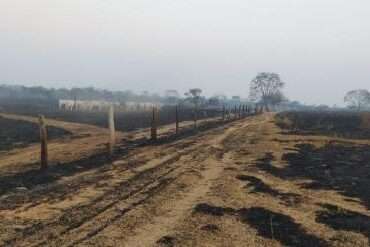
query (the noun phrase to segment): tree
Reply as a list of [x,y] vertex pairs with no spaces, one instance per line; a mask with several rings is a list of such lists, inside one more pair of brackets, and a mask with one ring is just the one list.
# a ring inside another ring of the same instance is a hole
[[202,90],[198,88],[192,88],[194,89],[190,89],[189,92],[185,93],[185,94],[190,100],[194,106],[194,124],[195,128],[197,128],[197,124],[198,114],[199,107],[202,99],[201,96]]
[[201,96],[202,90],[198,88],[192,88],[194,89],[190,89],[188,93],[187,91],[185,94],[195,106],[195,108],[198,108],[199,105],[201,100]]
[[210,98],[209,97],[208,103],[209,105],[216,106],[220,106],[225,104],[227,100],[227,96],[222,94],[217,94],[215,95]]
[[168,104],[173,105],[177,103],[178,103],[179,97],[180,97],[178,91],[176,90],[166,90],[165,93],[165,103]]
[[220,94],[213,96],[216,97],[219,99],[219,101],[223,103],[227,101],[227,96],[223,94]]
[[281,91],[280,91],[273,94],[269,97],[268,98],[269,103],[272,105],[277,105],[288,100],[283,94]]
[[363,109],[365,107],[370,105],[370,93],[368,90],[364,89],[356,89],[358,90],[353,90],[348,92],[345,96],[344,98],[344,102],[348,105],[349,108],[356,109],[359,111]]
[[213,106],[217,106],[221,105],[221,102],[219,98],[215,96],[214,96],[208,99],[208,105]]
[[236,102],[240,102],[241,101],[241,97],[239,96],[232,96],[231,100],[232,98],[232,101]]
[[267,109],[269,105],[274,105],[278,104],[284,100],[283,92],[281,91],[285,84],[285,83],[281,81],[279,74],[263,72],[258,74],[250,83],[250,99],[253,101],[262,103]]

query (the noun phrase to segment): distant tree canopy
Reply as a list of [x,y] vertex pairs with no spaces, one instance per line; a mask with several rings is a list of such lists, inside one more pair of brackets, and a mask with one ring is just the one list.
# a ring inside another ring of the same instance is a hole
[[241,97],[239,96],[233,96],[230,98],[234,101],[239,102],[241,101]]
[[267,107],[269,105],[276,105],[280,103],[285,99],[281,90],[282,90],[285,84],[281,80],[279,74],[273,73],[268,73],[264,72],[259,74],[250,82],[250,98],[252,101],[261,103]]
[[166,90],[165,93],[165,103],[167,104],[174,105],[172,104],[177,104],[180,98],[180,96],[177,90],[176,90],[170,89],[172,90]]
[[140,94],[136,94],[133,92],[128,90],[124,91],[116,91],[102,90],[91,87],[84,88],[60,89],[49,89],[41,87],[10,86],[6,85],[0,85],[0,100],[19,100],[17,101],[24,100],[43,101],[52,102],[60,100],[58,99],[83,100],[100,100],[122,102],[132,101],[135,102],[159,102],[163,100],[163,98],[156,94],[151,94],[145,91]]
[[[58,89],[39,87],[12,86],[8,85],[0,85],[0,109],[4,109],[10,105],[17,105],[23,107],[34,106],[46,108],[58,108],[60,99],[73,100],[99,100],[117,102],[123,105],[129,102],[135,102],[162,103],[166,105],[173,105],[177,104],[183,107],[207,107],[220,108],[224,106],[227,108],[240,104],[252,105],[255,103],[280,104],[274,109],[280,111],[288,109],[299,110],[316,110],[317,106],[304,105],[299,102],[290,102],[284,99],[281,91],[283,84],[278,76],[266,75],[260,75],[250,84],[253,90],[255,102],[250,102],[249,100],[236,95],[229,98],[222,94],[217,94],[212,97],[208,98],[202,95],[202,89],[198,88],[191,88],[183,97],[177,91],[172,89],[165,91],[163,96],[145,91],[138,93],[133,92],[129,90],[121,91],[113,91],[97,89],[92,87],[66,89],[64,88]],[[352,97],[347,97],[353,102]]]
[[344,98],[344,102],[346,103],[349,108],[358,110],[359,111],[366,107],[369,107],[370,105],[370,93],[368,90],[364,89],[356,89],[358,90],[353,90],[348,92],[345,96]]
[[208,105],[213,106],[217,106],[221,105],[221,102],[219,98],[214,96],[214,97],[209,98],[208,101]]
[[201,103],[202,99],[201,95],[202,91],[200,88],[192,88],[194,89],[189,89],[189,91],[185,93],[185,95],[189,101],[195,105],[197,108]]
[[215,107],[217,106],[218,107],[225,106],[229,100],[226,98],[228,97],[222,94],[217,94],[213,96],[208,99],[207,104],[207,105]]

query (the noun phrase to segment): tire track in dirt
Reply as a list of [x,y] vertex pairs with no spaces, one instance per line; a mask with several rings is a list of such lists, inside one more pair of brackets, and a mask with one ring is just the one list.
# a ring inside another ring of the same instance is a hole
[[[174,167],[168,166],[188,153],[194,152],[194,148],[191,148],[180,153],[172,157],[165,159],[160,163],[143,170],[137,174],[119,184],[112,190],[106,193],[85,205],[74,207],[69,209],[60,217],[42,225],[33,226],[24,230],[21,236],[17,236],[11,240],[5,242],[8,244],[16,244],[22,246],[22,242],[25,241],[25,246],[30,246],[29,244],[36,246],[46,243],[45,236],[47,236],[49,243],[53,238],[57,238],[79,227],[88,221],[92,220],[109,209],[115,206],[119,201],[124,200],[135,194],[139,193],[149,186],[178,168],[178,166]],[[24,238],[21,243],[19,241],[19,237]],[[52,235],[50,235],[50,229],[53,229]],[[83,218],[79,215],[84,212]],[[122,192],[126,189],[126,193]],[[70,218],[72,222],[69,221]]]
[[166,215],[161,215],[154,218],[151,223],[146,225],[142,227],[137,231],[135,235],[125,241],[125,246],[137,247],[142,246],[149,246],[153,244],[162,237],[169,234],[172,228],[186,216],[191,210],[191,209],[196,203],[199,199],[206,195],[210,188],[213,180],[217,179],[220,175],[223,169],[219,162],[217,162],[215,158],[210,158],[203,162],[208,164],[206,170],[201,173],[202,179],[197,183],[197,187],[186,193],[183,198],[177,201],[175,205],[171,205],[171,207]]
[[[181,189],[175,191],[181,191],[176,194],[179,198],[173,201],[175,203],[167,203],[163,200],[159,206],[167,205],[167,209],[161,209],[166,212],[165,214],[153,215],[152,219],[146,224],[138,226],[134,234],[124,234],[121,232],[117,235],[119,239],[122,236],[132,236],[127,238],[115,240],[121,244],[124,243],[124,246],[149,246],[154,244],[159,239],[169,233],[174,226],[190,213],[193,206],[203,197],[208,193],[214,181],[219,178],[223,170],[223,159],[224,151],[221,144],[224,139],[239,126],[235,126],[225,131],[221,136],[217,136],[205,143],[199,152],[206,156],[206,159],[202,161],[192,158],[186,163],[182,164],[182,166],[192,167],[200,169],[199,180],[195,183],[190,185],[186,192],[182,192]],[[110,230],[115,231],[122,228],[117,225],[110,226]],[[173,197],[175,195],[168,195],[169,197]],[[178,175],[177,179],[180,179]]]
[[[66,234],[92,220],[109,209],[115,206],[117,203],[145,190],[147,188],[157,188],[153,184],[157,181],[166,176],[178,168],[178,166],[174,167],[167,167],[170,165],[179,160],[181,157],[190,153],[194,153],[203,144],[201,140],[197,145],[188,149],[182,150],[177,155],[150,169],[143,171],[129,180],[122,183],[110,193],[106,193],[103,198],[99,198],[91,203],[90,204],[70,209],[61,217],[55,220],[45,224],[40,224],[26,229],[20,234],[17,237],[7,241],[6,244],[13,244],[30,246],[31,242],[35,246],[44,244],[49,245],[52,241],[52,239],[59,238],[60,235]],[[120,192],[122,188],[130,188],[130,186],[134,188],[128,189],[127,194],[123,194]],[[75,218],[80,219],[75,222],[68,222],[67,218]],[[86,214],[82,219],[77,216],[82,212]],[[156,176],[152,175],[163,169],[163,172]],[[68,225],[72,225],[74,227],[64,227],[63,222]],[[207,133],[202,133],[201,138],[207,137]],[[145,180],[145,176],[149,177],[147,182],[142,181],[140,180]],[[183,144],[179,141],[179,145]],[[77,215],[73,215],[75,211]],[[135,183],[137,187],[135,189]]]
[[[100,217],[102,219],[96,218],[92,221],[87,223],[63,236],[63,244],[66,246],[74,246],[89,239],[103,230],[125,215],[123,214],[115,213],[113,207],[110,214],[109,211]],[[185,171],[189,166],[191,162],[198,162],[200,161],[198,156],[204,156],[200,159],[209,159],[208,154],[211,152],[206,149],[210,148],[207,144],[207,140],[202,140],[202,137],[194,147],[181,157],[181,159],[176,160],[178,169],[166,174],[164,179],[166,179],[167,183],[162,184],[158,190],[155,185],[154,189],[157,193],[164,187],[169,185],[185,173]],[[139,193],[130,197],[125,201],[120,202],[114,206],[122,209],[120,211],[126,213],[155,195],[154,193]],[[210,134],[204,136],[205,139],[209,139]],[[204,173],[208,174],[208,169],[205,169]],[[214,174],[211,169],[210,174]],[[204,191],[209,187],[204,187]],[[223,170],[220,167],[219,172]],[[213,175],[215,179],[218,176]],[[154,183],[158,183],[157,179]],[[131,200],[131,204],[127,202]],[[211,134],[212,140],[214,138]],[[207,182],[205,186],[208,186]],[[192,204],[189,205],[191,208]],[[48,242],[49,246],[50,242]]]

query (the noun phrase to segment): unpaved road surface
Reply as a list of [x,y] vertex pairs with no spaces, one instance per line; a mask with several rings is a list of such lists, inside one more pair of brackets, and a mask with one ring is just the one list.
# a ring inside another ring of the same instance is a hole
[[[98,155],[56,168],[50,173],[42,175],[21,174],[30,181],[19,179],[20,167],[26,166],[27,162],[12,171],[9,167],[11,161],[2,167],[7,171],[0,179],[23,181],[24,186],[15,190],[9,187],[3,189],[0,199],[0,246],[210,246],[368,246],[370,235],[369,195],[366,188],[370,185],[368,174],[370,174],[369,157],[366,153],[369,143],[365,141],[347,140],[316,136],[286,135],[275,125],[272,114],[264,114],[221,125],[178,139],[171,139],[158,144],[138,145],[131,149],[120,150],[111,162]],[[106,134],[103,130],[89,130],[89,136],[95,131],[100,139]],[[75,138],[77,148],[87,137]],[[332,155],[336,166],[332,167],[328,156]],[[360,172],[353,173],[355,164]]]

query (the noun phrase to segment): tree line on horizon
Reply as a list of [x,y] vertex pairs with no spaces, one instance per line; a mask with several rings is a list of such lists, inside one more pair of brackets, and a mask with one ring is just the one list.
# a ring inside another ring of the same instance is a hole
[[[273,73],[260,73],[251,83],[250,90],[250,94],[249,98],[244,99],[237,95],[230,97],[220,94],[209,97],[204,96],[201,88],[194,88],[190,89],[182,96],[177,90],[171,89],[165,91],[163,95],[156,94],[145,91],[138,93],[129,90],[121,91],[113,91],[101,89],[97,89],[93,87],[65,89],[67,88],[47,88],[40,86],[28,87],[20,85],[16,86],[4,85],[0,85],[0,101],[8,100],[13,101],[57,102],[61,99],[70,100],[99,100],[122,103],[129,102],[155,102],[165,104],[191,104],[199,106],[206,105],[215,106],[245,104],[257,104],[264,105],[265,107],[277,105],[284,101],[288,102],[281,90],[284,84],[280,79],[280,75]],[[295,105],[300,104],[294,101]]]
[[[47,88],[40,86],[29,87],[23,86],[0,85],[0,103],[8,102],[28,102],[56,104],[60,99],[73,100],[99,100],[124,104],[127,102],[153,102],[168,105],[182,104],[187,105],[194,105],[195,107],[208,106],[227,106],[241,104],[246,104],[261,105],[267,110],[291,109],[294,110],[329,110],[331,107],[324,105],[307,105],[303,104],[298,101],[289,101],[283,92],[285,84],[281,79],[279,74],[275,73],[262,72],[251,80],[249,88],[249,98],[243,99],[237,95],[230,97],[221,94],[210,97],[205,97],[201,88],[193,88],[188,90],[182,97],[177,90],[171,89],[165,91],[163,95],[146,91],[138,93],[129,90],[121,91],[113,91],[102,89],[97,89],[93,87],[79,88],[75,87],[70,89],[62,88]],[[367,89],[350,90],[344,97],[344,101],[350,110],[362,110],[370,108],[370,93]]]

